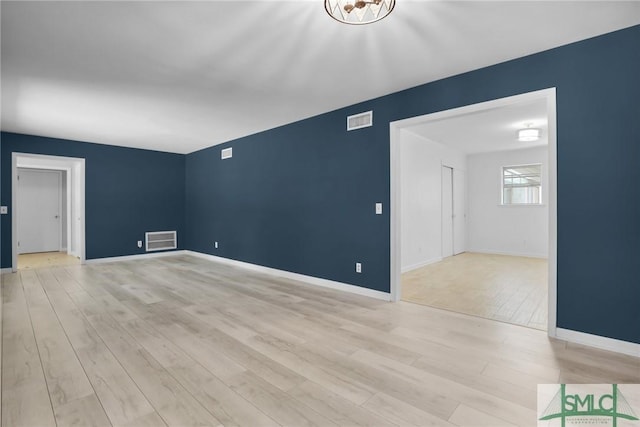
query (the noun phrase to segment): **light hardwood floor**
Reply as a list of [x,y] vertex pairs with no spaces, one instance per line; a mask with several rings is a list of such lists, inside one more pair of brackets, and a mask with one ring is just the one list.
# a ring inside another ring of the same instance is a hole
[[3,275],[2,426],[211,426],[340,425],[533,426],[536,419],[536,384],[541,383],[640,383],[640,359],[548,339],[542,331],[496,322],[404,302],[390,303],[250,272],[184,255],[172,257],[94,265],[34,269]]
[[20,254],[18,257],[17,268],[21,270],[24,269],[31,269],[36,268],[69,265],[80,265],[80,259],[63,252],[42,252],[40,253]]
[[548,264],[546,259],[474,253],[463,253],[406,273],[402,274],[402,300],[453,311],[534,328],[542,330],[547,330],[548,296]]

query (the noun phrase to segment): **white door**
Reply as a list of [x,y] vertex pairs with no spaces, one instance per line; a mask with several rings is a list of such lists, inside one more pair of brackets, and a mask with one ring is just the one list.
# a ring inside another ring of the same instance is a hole
[[50,252],[60,250],[61,236],[61,173],[57,171],[30,169],[18,169],[17,211],[18,253]]
[[442,258],[452,256],[454,253],[453,213],[453,169],[449,167],[443,166],[442,169]]
[[457,169],[453,169],[453,252],[455,256],[465,251],[466,241],[465,242],[466,228],[465,187],[465,174],[463,170]]

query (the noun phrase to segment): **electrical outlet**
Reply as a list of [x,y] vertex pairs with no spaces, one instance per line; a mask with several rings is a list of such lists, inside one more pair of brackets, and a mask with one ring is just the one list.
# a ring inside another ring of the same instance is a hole
[[375,206],[375,212],[377,215],[381,215],[383,212],[383,204],[381,203],[376,203]]
[[214,243],[214,246],[217,250],[218,246],[218,242],[216,240]]
[[142,240],[138,240],[137,243],[138,248],[142,248],[143,244]]
[[355,270],[357,273],[361,273],[362,271],[362,264],[358,262],[356,263],[355,264]]
[[8,214],[8,207],[6,206],[1,206],[0,209],[0,214]]

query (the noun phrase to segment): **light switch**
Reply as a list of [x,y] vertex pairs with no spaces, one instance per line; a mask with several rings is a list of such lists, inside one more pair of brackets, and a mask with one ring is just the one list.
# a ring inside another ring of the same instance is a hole
[[381,215],[383,210],[383,204],[381,203],[376,203],[375,206],[375,213],[379,215]]
[[0,209],[0,214],[8,214],[8,207],[6,206],[1,206]]

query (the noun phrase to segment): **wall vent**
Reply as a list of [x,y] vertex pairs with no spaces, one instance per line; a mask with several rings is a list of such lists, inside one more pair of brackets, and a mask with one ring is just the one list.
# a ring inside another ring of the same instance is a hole
[[347,117],[347,131],[349,131],[372,126],[373,122],[373,111],[368,111],[360,114],[352,115]]
[[221,150],[221,159],[228,159],[232,157],[232,147],[230,147]]
[[158,232],[146,232],[145,235],[146,247],[146,251],[152,251],[173,249],[177,248],[177,231],[160,231]]

